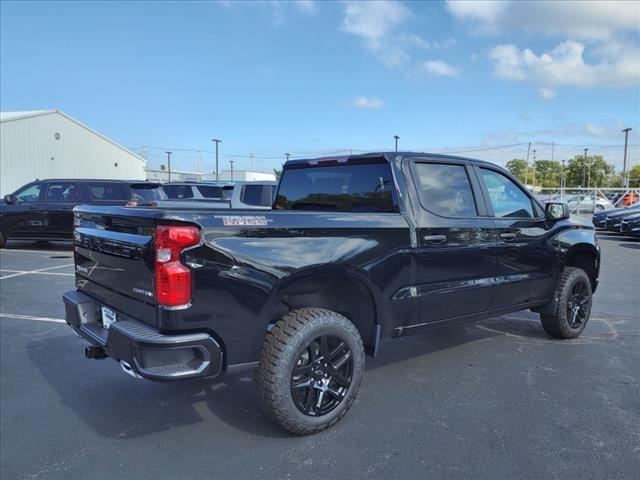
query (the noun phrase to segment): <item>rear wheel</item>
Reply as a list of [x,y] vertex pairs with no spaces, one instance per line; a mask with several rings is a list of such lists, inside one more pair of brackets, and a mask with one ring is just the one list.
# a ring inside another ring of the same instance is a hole
[[364,350],[360,336],[355,326],[343,316],[331,311],[317,308],[307,308],[291,311],[275,324],[267,336],[256,375],[259,402],[264,412],[283,427],[293,433],[303,435],[319,432],[336,423],[348,410],[356,397],[364,371]]
[[589,319],[592,301],[592,292],[590,279],[584,270],[573,267],[565,267],[558,289],[555,294],[558,299],[556,310],[553,314],[540,314],[543,327],[548,334],[557,338],[566,339],[574,338],[580,335],[584,329]]
[[599,204],[596,204],[595,209],[596,212],[601,212],[605,210],[604,206]]

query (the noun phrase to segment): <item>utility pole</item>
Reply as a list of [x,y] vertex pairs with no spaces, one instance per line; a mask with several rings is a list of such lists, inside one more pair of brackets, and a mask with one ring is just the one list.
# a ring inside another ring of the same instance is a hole
[[230,178],[232,182],[233,180],[233,166],[234,160],[231,160],[229,161],[230,165]]
[[[590,163],[587,156],[588,148],[584,148],[584,149],[585,169],[588,170],[588,177],[586,181],[586,187],[589,188],[590,180]],[[584,184],[584,179],[583,182]]]
[[289,153],[285,153],[286,159],[288,162],[291,154]]
[[633,129],[629,128],[626,128],[621,131],[625,134],[624,154],[623,161],[623,174],[622,172],[623,187],[628,189],[629,183],[627,172],[627,157],[628,137],[628,133]]
[[171,179],[171,158],[172,152],[170,151],[166,151],[168,162],[168,180],[170,183]]
[[533,149],[533,160],[532,183],[532,187],[535,186],[535,182],[536,164],[536,149]]
[[528,146],[526,162],[525,175],[525,186],[527,185],[528,181],[529,160],[530,156],[531,146],[531,142],[529,142]]
[[564,158],[561,162],[562,164],[562,168],[560,182],[561,195],[561,199],[563,198],[565,186],[566,186],[566,176],[565,165],[565,161]]
[[215,142],[215,151],[216,153],[215,164],[216,184],[219,180],[219,143],[221,143],[221,140],[213,138],[212,141]]
[[254,169],[254,155],[252,152],[250,155],[250,166],[252,172]]
[[395,150],[397,153],[398,149],[398,141],[400,137],[398,135],[394,135],[395,143]]

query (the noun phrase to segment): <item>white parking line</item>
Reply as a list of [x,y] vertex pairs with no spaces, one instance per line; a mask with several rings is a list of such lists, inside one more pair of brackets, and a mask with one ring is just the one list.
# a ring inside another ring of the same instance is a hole
[[57,323],[67,323],[64,319],[53,318],[49,317],[41,317],[25,315],[17,314],[0,313],[0,317],[4,318],[8,318],[24,320],[42,321],[46,322]]
[[[0,269],[0,274],[6,273],[17,274],[25,274],[46,275],[69,276],[75,276],[75,274],[73,273],[48,272],[29,271],[13,270],[4,269]],[[1,279],[5,277],[0,277]]]
[[[73,266],[73,264],[64,264],[66,265],[62,265],[44,268],[30,271],[26,271],[19,273],[15,273],[7,275],[0,277],[0,280],[2,280],[19,276],[31,274],[35,274],[43,272],[50,270],[61,268]],[[70,275],[74,275],[72,274],[67,274]]]
[[74,251],[70,250],[33,250],[17,249],[3,248],[1,251],[2,253],[9,252],[33,253],[58,254],[68,254],[72,255]]

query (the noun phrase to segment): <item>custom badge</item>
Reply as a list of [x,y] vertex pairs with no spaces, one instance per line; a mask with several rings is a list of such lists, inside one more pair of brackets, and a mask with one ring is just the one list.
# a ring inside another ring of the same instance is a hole
[[222,218],[224,226],[266,226],[271,219],[267,220],[266,216],[256,216],[234,215],[226,215],[224,216],[216,216],[216,218]]

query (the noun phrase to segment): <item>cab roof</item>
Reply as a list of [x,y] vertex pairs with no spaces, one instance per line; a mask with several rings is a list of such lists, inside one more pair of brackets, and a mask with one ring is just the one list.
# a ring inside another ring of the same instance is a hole
[[432,158],[458,160],[496,166],[492,162],[465,157],[438,153],[414,152],[394,152],[376,152],[354,155],[331,156],[315,158],[290,160],[284,163],[283,168],[300,168],[304,166],[311,165],[351,164],[358,163],[366,163],[387,162],[397,157]]

